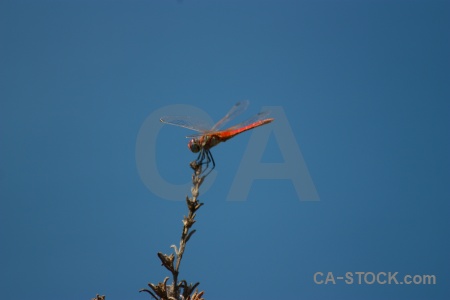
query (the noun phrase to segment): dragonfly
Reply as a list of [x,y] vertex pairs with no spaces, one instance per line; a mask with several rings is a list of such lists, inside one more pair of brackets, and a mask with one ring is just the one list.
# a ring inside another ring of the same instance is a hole
[[[186,137],[191,138],[188,144],[188,148],[194,153],[199,153],[197,158],[195,161],[196,165],[202,165],[206,164],[206,168],[202,172],[203,174],[206,170],[210,169],[204,176],[208,175],[215,167],[215,162],[210,150],[212,148],[223,142],[225,142],[239,134],[254,128],[270,123],[275,119],[266,117],[271,113],[267,111],[261,112],[250,118],[238,124],[223,130],[222,131],[223,126],[246,110],[249,104],[249,101],[245,100],[236,103],[224,117],[211,127],[201,120],[186,116],[166,116],[159,119],[163,123],[173,125],[196,131],[198,133]],[[209,169],[209,163],[212,163],[212,168]]]

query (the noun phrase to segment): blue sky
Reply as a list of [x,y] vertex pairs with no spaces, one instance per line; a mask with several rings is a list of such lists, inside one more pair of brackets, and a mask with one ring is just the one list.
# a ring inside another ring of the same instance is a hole
[[[156,252],[170,253],[170,245],[178,243],[185,209],[183,200],[189,189],[175,202],[146,187],[139,173],[138,136],[148,117],[158,110],[185,107],[206,112],[214,120],[219,120],[235,102],[248,98],[251,104],[243,119],[269,106],[284,112],[285,118],[235,138],[212,150],[217,164],[215,176],[207,179],[208,191],[200,196],[205,205],[197,214],[196,233],[190,241],[181,266],[181,277],[190,282],[199,281],[207,299],[444,299],[448,294],[450,242],[449,238],[450,184],[450,58],[450,5],[448,1],[4,1],[0,3],[0,290],[1,298],[40,299],[90,299],[97,293],[106,295],[108,299],[149,299],[137,291],[150,282],[160,282],[168,273],[160,266]],[[298,146],[320,201],[300,201],[291,179],[271,178],[254,180],[245,201],[232,201],[228,197],[245,155],[257,130],[270,134],[261,163],[283,164],[283,147],[293,149]],[[154,126],[160,130],[149,154],[155,155],[158,172],[155,177],[173,185],[186,184],[190,177],[189,162],[196,157],[186,147],[188,130],[162,125],[155,119]],[[399,272],[398,276],[422,274],[437,275],[437,285],[345,284],[315,284],[315,272],[332,272],[337,276],[357,272]],[[288,125],[295,139],[275,131],[283,122]]]

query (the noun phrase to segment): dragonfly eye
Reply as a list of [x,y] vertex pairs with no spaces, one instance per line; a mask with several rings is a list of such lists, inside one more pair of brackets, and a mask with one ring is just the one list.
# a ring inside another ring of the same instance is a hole
[[188,148],[194,153],[196,153],[200,151],[200,147],[197,141],[198,140],[192,139],[191,139],[188,144]]

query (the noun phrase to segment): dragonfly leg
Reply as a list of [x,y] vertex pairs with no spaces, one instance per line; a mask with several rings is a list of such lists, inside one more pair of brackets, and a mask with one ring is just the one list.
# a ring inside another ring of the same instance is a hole
[[201,164],[204,165],[206,165],[204,169],[203,170],[202,174],[203,174],[208,170],[210,161],[209,150],[207,150],[203,149],[202,152],[203,152]]
[[[206,169],[208,167],[209,161],[206,153],[204,149],[202,149],[199,153],[195,161],[195,164],[199,166],[203,166],[206,162]],[[204,170],[201,172],[204,173]],[[206,161],[205,160],[206,158]]]
[[212,165],[211,172],[215,167],[215,162],[213,157],[210,151],[208,151],[208,155],[212,163]]
[[[206,159],[207,159],[206,163],[206,167],[204,171],[205,173],[207,169],[208,171],[204,176],[206,177],[215,167],[215,162],[211,153],[209,150],[205,150]],[[212,168],[209,168],[209,163],[212,162]]]
[[198,165],[204,164],[202,162],[204,159],[204,155],[203,150],[199,152],[199,154],[196,159],[195,163]]
[[[202,174],[206,174],[203,176],[207,176],[215,167],[215,162],[210,151],[208,150],[202,149],[199,154],[195,162],[198,165],[206,166],[205,167],[202,171]],[[212,163],[212,168],[210,168],[210,163]]]

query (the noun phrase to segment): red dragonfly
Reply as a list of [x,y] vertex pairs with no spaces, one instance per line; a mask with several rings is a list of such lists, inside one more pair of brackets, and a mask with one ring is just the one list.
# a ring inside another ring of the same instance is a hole
[[211,128],[204,124],[206,123],[187,116],[167,116],[160,119],[161,122],[168,124],[186,128],[199,132],[198,134],[187,137],[191,139],[188,144],[188,148],[194,153],[200,152],[196,160],[196,165],[201,165],[206,164],[206,168],[203,172],[208,168],[210,162],[212,162],[212,167],[206,175],[214,169],[215,163],[212,155],[210,149],[222,142],[224,142],[233,137],[243,132],[269,123],[273,121],[273,118],[266,118],[269,112],[261,112],[243,122],[224,130],[220,130],[224,125],[244,111],[250,105],[248,100],[236,103],[224,117]]

